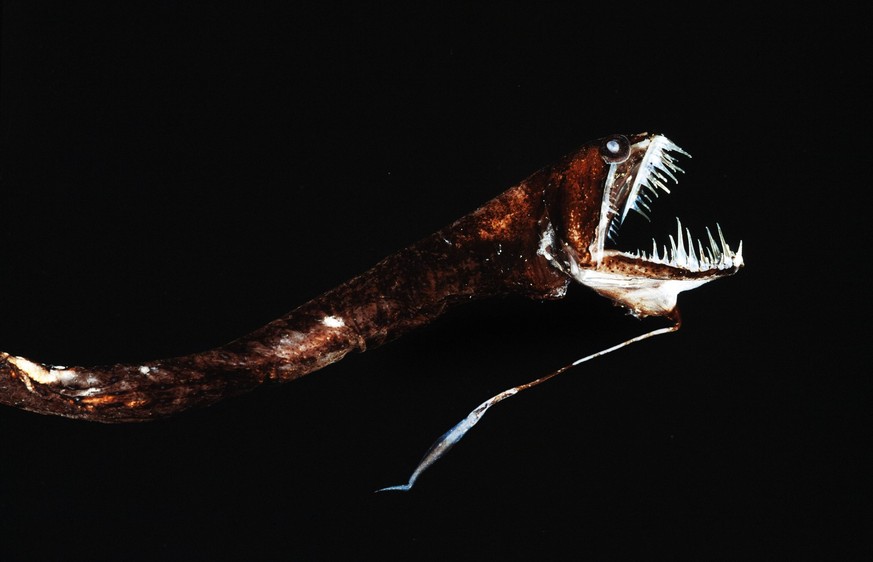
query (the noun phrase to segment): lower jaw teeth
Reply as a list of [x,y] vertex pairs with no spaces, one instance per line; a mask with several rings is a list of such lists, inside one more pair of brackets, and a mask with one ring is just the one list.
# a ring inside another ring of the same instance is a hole
[[[685,228],[683,233],[681,222],[677,217],[677,230],[676,237],[669,235],[670,249],[664,244],[660,253],[656,241],[652,239],[652,252],[648,253],[639,250],[629,255],[649,262],[662,264],[695,272],[717,269],[728,269],[742,265],[742,241],[735,253],[726,242],[720,226],[716,225],[719,242],[718,244],[707,226],[706,231],[709,244],[705,248],[700,239],[693,239],[689,229]],[[697,248],[695,252],[695,241]]]

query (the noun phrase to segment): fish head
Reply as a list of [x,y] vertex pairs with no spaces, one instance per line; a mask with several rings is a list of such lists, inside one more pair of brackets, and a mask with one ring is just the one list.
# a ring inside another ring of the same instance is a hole
[[634,135],[613,135],[591,142],[567,157],[549,173],[549,185],[545,188],[549,223],[544,231],[540,251],[552,264],[575,280],[627,309],[636,317],[673,315],[677,305],[677,295],[713,280],[734,274],[744,266],[741,241],[735,250],[726,242],[720,226],[716,225],[715,236],[708,227],[702,240],[695,237],[677,220],[676,233],[660,244],[653,239],[651,249],[628,251],[618,249],[616,244],[622,225],[632,211],[648,218],[659,196],[669,195],[683,169],[676,165],[680,156],[691,156],[661,134],[642,133]]

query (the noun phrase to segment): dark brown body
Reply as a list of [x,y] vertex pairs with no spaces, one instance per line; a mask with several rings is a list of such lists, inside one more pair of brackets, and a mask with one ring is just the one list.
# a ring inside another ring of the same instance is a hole
[[473,299],[512,293],[539,299],[561,298],[570,280],[544,257],[541,246],[545,230],[554,228],[561,240],[573,241],[579,229],[591,229],[598,216],[591,210],[599,205],[600,193],[582,187],[601,180],[603,162],[586,147],[558,163],[539,172],[448,227],[381,261],[372,269],[331,290],[248,335],[223,346],[197,354],[134,365],[56,368],[29,362],[10,354],[0,353],[0,403],[40,413],[107,422],[141,421],[163,417],[247,391],[265,382],[293,380],[341,359],[350,352],[377,346],[438,317],[450,306]]

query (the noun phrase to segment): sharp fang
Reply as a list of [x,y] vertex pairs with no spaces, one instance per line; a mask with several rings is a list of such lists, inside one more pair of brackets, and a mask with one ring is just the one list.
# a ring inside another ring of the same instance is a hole
[[660,135],[653,138],[638,166],[637,176],[629,180],[630,186],[625,205],[620,215],[619,222],[623,222],[631,208],[639,209],[635,207],[641,191],[646,188],[657,196],[658,188],[670,194],[670,190],[667,186],[667,179],[678,182],[674,173],[683,171],[675,164],[675,160],[670,151],[686,155],[688,154],[666,138]]
[[729,256],[731,255],[731,252],[729,246],[726,242],[721,228],[718,222],[716,225],[723,252]]
[[647,183],[643,186],[646,187],[656,198],[660,196],[659,195],[658,190],[653,186]]
[[675,259],[676,263],[682,266],[687,266],[687,256],[686,251],[684,245],[684,238],[681,223],[677,217],[677,253]]
[[710,231],[709,227],[706,227],[706,230],[710,245],[711,255],[713,262],[717,261],[720,257],[721,253]]
[[702,264],[708,269],[709,269],[710,260],[707,257],[704,251],[701,241],[698,239],[697,241],[700,258]]
[[[641,204],[645,205],[642,201],[638,200],[637,201],[632,208],[633,210],[642,216],[649,222],[651,222],[651,219],[649,215],[641,209],[639,207],[637,204]],[[651,212],[651,209],[649,208],[649,212]]]
[[726,242],[724,238],[723,233],[719,225],[717,223],[717,230],[720,242],[721,242],[722,254],[720,264],[720,268],[729,268],[733,266],[732,259],[732,253],[729,246]]
[[676,218],[677,230],[675,234],[669,234],[669,247],[665,244],[660,251],[657,242],[653,237],[651,254],[639,249],[626,254],[642,260],[659,263],[693,272],[703,272],[713,269],[726,269],[743,266],[742,249],[742,241],[740,241],[736,254],[730,247],[719,224],[716,222],[716,238],[709,227],[705,227],[707,237],[709,244],[706,248],[700,238],[693,238],[689,228],[682,226],[680,219]]
[[656,165],[656,171],[654,172],[659,178],[666,179],[659,172],[664,172],[669,178],[678,183],[678,179],[676,177],[669,169],[669,165],[661,166]]
[[[668,195],[670,192],[663,178],[652,177],[647,180],[651,185],[661,189],[665,191]],[[653,191],[657,194],[657,190],[651,187],[652,191]]]
[[694,245],[693,240],[690,233],[690,229],[686,228],[686,232],[688,247],[688,258],[689,268],[695,271],[700,270],[700,264],[694,250]]

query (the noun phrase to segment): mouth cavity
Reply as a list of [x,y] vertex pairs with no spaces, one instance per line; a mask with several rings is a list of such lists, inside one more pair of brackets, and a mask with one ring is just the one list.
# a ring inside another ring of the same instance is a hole
[[670,187],[678,183],[677,176],[684,172],[677,164],[678,156],[683,155],[691,158],[689,154],[662,135],[641,135],[634,138],[628,158],[623,162],[611,164],[605,184],[599,227],[591,250],[598,267],[619,261],[626,266],[634,265],[645,270],[644,275],[668,278],[691,278],[712,277],[733,273],[743,265],[741,241],[735,252],[726,241],[720,226],[716,224],[716,238],[707,226],[704,241],[692,236],[689,228],[684,228],[677,217],[675,236],[671,234],[666,241],[659,243],[653,238],[649,250],[622,251],[616,248],[606,248],[606,244],[613,246],[630,211],[634,211],[650,222],[654,202],[661,194],[671,194]]

